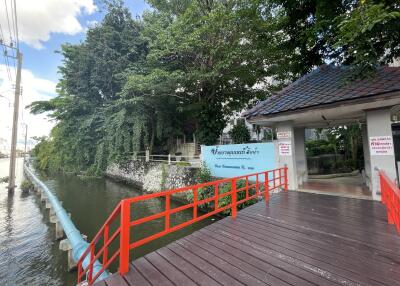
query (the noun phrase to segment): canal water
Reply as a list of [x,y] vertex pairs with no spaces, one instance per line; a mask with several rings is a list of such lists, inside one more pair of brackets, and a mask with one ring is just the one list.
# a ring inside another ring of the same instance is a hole
[[[71,273],[67,271],[67,254],[58,249],[59,245],[54,236],[54,226],[48,221],[48,212],[34,193],[24,194],[17,188],[13,196],[9,196],[6,189],[7,184],[0,184],[0,285],[76,285],[76,272]],[[41,174],[40,178],[44,181],[63,203],[64,208],[70,213],[73,221],[78,229],[90,239],[94,236],[120,200],[127,197],[137,196],[142,194],[141,190],[131,186],[106,179],[85,179],[70,175],[54,175],[48,176]],[[195,230],[211,223],[214,218],[210,218],[152,242],[134,251],[133,256],[137,258]],[[164,202],[158,199],[135,206],[134,213],[135,218],[153,214],[163,210]],[[137,238],[160,231],[164,225],[162,220],[158,220],[133,230]],[[174,218],[176,223],[190,219],[192,215],[192,210],[181,212]],[[8,176],[8,159],[0,159],[0,177]],[[23,177],[22,166],[22,159],[17,160],[17,185],[21,183]],[[179,205],[176,203],[172,203],[171,208]]]

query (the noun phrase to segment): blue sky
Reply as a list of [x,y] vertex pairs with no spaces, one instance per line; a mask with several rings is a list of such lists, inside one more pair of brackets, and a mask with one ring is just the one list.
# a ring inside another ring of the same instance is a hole
[[[51,33],[49,41],[43,42],[43,48],[38,49],[22,42],[20,46],[22,52],[24,56],[23,67],[33,72],[35,76],[53,81],[57,81],[59,77],[57,72],[58,67],[61,63],[62,58],[60,54],[56,53],[60,48],[63,43],[78,43],[83,40],[85,36],[85,32],[81,32],[75,35],[69,35],[61,33]],[[149,8],[148,4],[143,0],[126,0],[126,4],[134,18],[136,15],[140,16],[144,10]],[[82,26],[86,28],[89,21],[95,21],[100,22],[104,15],[104,12],[98,11],[92,14],[83,14],[77,17]]]

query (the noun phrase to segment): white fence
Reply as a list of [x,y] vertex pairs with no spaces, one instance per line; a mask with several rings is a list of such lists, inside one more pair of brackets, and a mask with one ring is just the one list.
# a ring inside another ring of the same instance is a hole
[[133,155],[133,160],[143,160],[147,162],[163,162],[169,164],[167,165],[176,164],[181,164],[183,165],[187,164],[188,166],[199,167],[201,166],[201,158],[199,155],[191,156],[175,155],[171,154],[165,155],[167,154],[150,154],[149,150],[145,151],[134,152]]

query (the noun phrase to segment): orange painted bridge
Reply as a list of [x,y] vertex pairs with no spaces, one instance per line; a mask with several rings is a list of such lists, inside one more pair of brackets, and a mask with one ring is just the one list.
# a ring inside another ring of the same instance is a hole
[[339,285],[400,285],[400,238],[397,233],[395,227],[387,224],[385,206],[379,202],[289,191],[272,195],[268,203],[260,202],[238,212],[236,219],[228,217],[191,234],[130,263],[128,273],[122,276],[118,272],[95,286],[160,285]]
[[[211,182],[123,200],[117,207],[92,241],[78,263],[78,281],[85,279],[89,285],[103,286],[190,285],[389,285],[400,285],[400,205],[400,189],[381,172],[381,182],[382,202],[307,193],[287,191],[287,168],[282,168],[265,172]],[[232,216],[220,220],[170,244],[135,260],[131,261],[132,250],[153,240],[207,217],[225,210],[231,210]],[[164,211],[147,217],[135,217],[132,213],[135,203],[156,198],[165,200]],[[161,219],[165,222],[165,227],[159,232],[140,239],[133,239],[134,230],[138,225]],[[171,209],[170,197],[179,192],[193,192],[193,202]],[[193,209],[192,220],[176,224],[171,221],[171,216],[187,209]],[[118,271],[102,281],[96,281],[98,276],[114,263]],[[243,203],[259,198],[263,200],[239,211]],[[208,203],[209,213],[198,212],[198,207]],[[96,261],[103,263],[99,272],[94,265]],[[82,266],[89,256],[90,265]],[[270,195],[270,190],[283,190]],[[114,242],[118,247],[109,247]],[[210,195],[204,196],[204,189]]]

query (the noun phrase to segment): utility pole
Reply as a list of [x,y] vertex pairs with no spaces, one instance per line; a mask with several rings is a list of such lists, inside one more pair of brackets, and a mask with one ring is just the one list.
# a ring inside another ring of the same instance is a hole
[[12,134],[11,147],[9,175],[9,182],[8,189],[9,193],[12,193],[16,187],[15,182],[15,176],[16,154],[17,137],[18,125],[19,102],[21,91],[21,75],[22,59],[22,55],[17,48],[17,70],[15,90],[14,108]]

